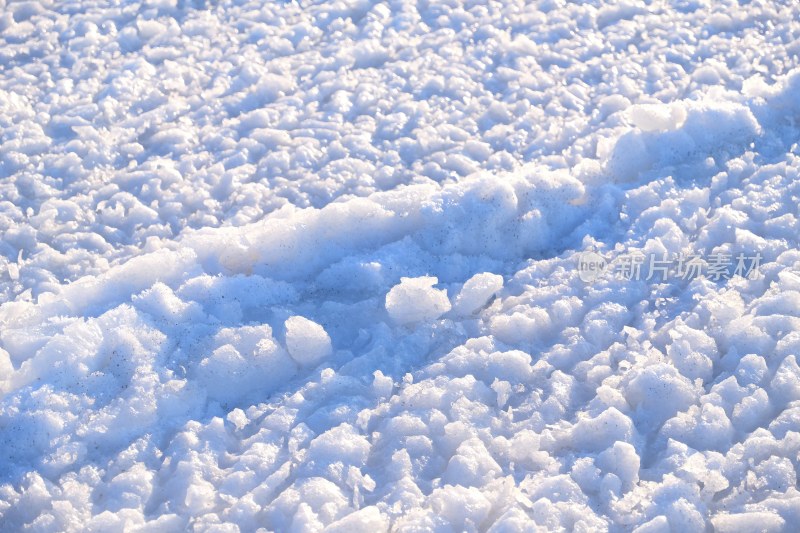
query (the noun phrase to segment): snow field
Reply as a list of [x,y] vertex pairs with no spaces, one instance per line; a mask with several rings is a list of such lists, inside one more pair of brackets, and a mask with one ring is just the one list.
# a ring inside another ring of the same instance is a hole
[[[3,132],[0,219],[5,272],[0,313],[0,529],[11,531],[526,531],[531,530],[618,531],[791,531],[800,520],[797,468],[800,449],[798,186],[797,6],[790,3],[655,2],[650,5],[543,2],[331,3],[165,2],[122,4],[3,2],[0,101]],[[761,275],[752,279],[580,280],[576,259],[589,248],[612,260],[626,253],[762,253]]]

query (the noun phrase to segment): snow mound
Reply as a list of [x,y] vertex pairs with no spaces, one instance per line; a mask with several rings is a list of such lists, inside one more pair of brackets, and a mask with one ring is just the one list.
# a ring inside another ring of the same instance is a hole
[[634,106],[629,109],[630,119],[637,128],[621,135],[611,144],[600,147],[600,156],[604,162],[605,170],[617,180],[624,182],[633,181],[645,175],[653,169],[681,165],[688,165],[724,153],[741,153],[753,141],[761,130],[759,124],[750,108],[739,103],[710,101],[712,102],[683,102],[679,104],[647,104]]

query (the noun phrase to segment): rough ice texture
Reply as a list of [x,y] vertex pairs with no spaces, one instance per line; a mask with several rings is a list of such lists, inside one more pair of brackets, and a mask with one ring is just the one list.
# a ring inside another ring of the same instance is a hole
[[[675,1],[671,2],[286,2],[177,0],[0,2],[0,529],[6,531],[533,531],[795,531],[800,518],[797,472],[800,449],[800,156],[800,71],[797,58],[798,2]],[[589,248],[612,262],[624,254],[762,253],[760,278],[581,281],[576,268],[580,252]]]
[[416,278],[401,278],[401,282],[390,290],[386,297],[386,310],[393,321],[398,324],[406,325],[418,322],[435,320],[452,308],[446,292],[432,287],[439,281],[436,277],[423,276]]
[[315,365],[330,355],[332,351],[331,340],[322,326],[301,316],[294,316],[285,321],[286,335],[286,343],[289,354],[297,363],[305,365]]
[[455,300],[453,307],[456,312],[463,315],[467,315],[475,312],[487,304],[489,300],[499,292],[503,286],[503,277],[499,275],[490,273],[481,273],[473,276],[463,285]]

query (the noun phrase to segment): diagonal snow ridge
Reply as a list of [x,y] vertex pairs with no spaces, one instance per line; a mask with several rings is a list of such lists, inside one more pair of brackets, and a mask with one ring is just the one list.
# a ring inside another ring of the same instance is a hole
[[[333,269],[357,266],[339,264],[371,255],[398,254],[391,248],[400,241],[432,257],[475,256],[482,261],[495,262],[557,252],[588,215],[594,196],[581,182],[564,171],[543,170],[532,165],[520,171],[499,176],[480,175],[449,186],[419,185],[331,204],[321,209],[287,207],[269,216],[262,222],[241,227],[201,230],[189,233],[178,243],[128,261],[98,277],[87,277],[42,295],[37,304],[22,301],[4,305],[3,319],[10,325],[60,315],[94,315],[159,281],[175,287],[185,280],[200,274],[232,276],[256,274],[278,281],[300,283],[311,278],[316,291],[324,289]],[[396,272],[390,280],[400,278]],[[602,198],[610,207],[609,198]]]
[[[531,254],[547,254],[576,238],[572,234],[589,214],[587,188],[567,173],[530,168],[498,178],[487,175],[444,187],[417,186],[315,208],[283,210],[252,226],[201,231],[187,236],[175,247],[136,257],[101,276],[82,279],[40,297],[38,303],[17,301],[0,306],[2,321],[3,402],[5,478],[11,480],[31,468],[53,479],[69,475],[77,463],[115,461],[126,443],[135,442],[156,454],[142,468],[167,467],[153,443],[173,441],[176,431],[216,413],[223,415],[271,398],[272,392],[289,399],[331,377],[331,367],[354,366],[356,376],[372,378],[387,344],[386,334],[395,322],[382,310],[385,296],[401,277],[433,271],[453,290],[481,267],[504,268]],[[493,289],[464,288],[459,302],[479,298],[467,311],[475,312],[502,287],[502,277]],[[19,447],[14,432],[33,432],[39,437]],[[337,308],[347,315],[347,326],[325,312]],[[440,322],[423,315],[422,332]],[[387,372],[412,368],[409,360]],[[335,332],[332,352],[326,326]],[[355,340],[356,352],[341,348]],[[414,343],[419,332],[402,341]]]

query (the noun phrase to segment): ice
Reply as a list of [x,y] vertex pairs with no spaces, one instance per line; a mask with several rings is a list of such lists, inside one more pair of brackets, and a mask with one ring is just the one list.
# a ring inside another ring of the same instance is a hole
[[[335,522],[327,526],[325,529],[335,533],[341,532],[342,533],[356,532],[361,533],[380,533],[388,531],[388,520],[386,516],[382,514],[378,508],[374,506],[370,506],[358,510]],[[303,530],[307,531],[309,529],[305,528]]]
[[735,514],[721,514],[712,520],[715,530],[723,533],[757,529],[758,531],[771,532],[783,531],[786,526],[785,520],[775,513],[754,511],[750,512]]
[[466,486],[483,486],[495,478],[503,469],[494,461],[488,451],[479,439],[468,439],[460,445],[448,463],[443,476],[443,480],[451,485]]
[[639,104],[628,108],[628,112],[631,122],[642,131],[664,131],[677,129],[686,119],[687,112],[685,108],[679,105],[647,104]]
[[467,315],[475,312],[485,305],[503,286],[503,277],[498,275],[489,273],[475,274],[464,285],[456,297],[453,307],[454,311],[463,315]]
[[692,329],[678,323],[669,333],[673,342],[667,346],[667,353],[673,365],[685,376],[690,379],[700,378],[704,381],[710,381],[713,375],[713,364],[718,358],[716,343],[711,337],[701,331]]
[[286,344],[290,355],[296,362],[302,365],[315,365],[332,354],[331,339],[322,326],[302,316],[293,316],[286,320],[285,325]]
[[600,155],[605,161],[606,171],[618,181],[630,181],[644,176],[656,166],[660,167],[691,163],[702,154],[712,156],[722,151],[739,151],[755,139],[760,130],[760,126],[751,109],[743,105],[735,103],[707,102],[689,102],[665,108],[657,104],[650,104],[633,107],[630,112],[631,119],[638,128],[624,133],[610,146],[604,142]]
[[400,283],[392,288],[386,296],[386,309],[393,321],[402,325],[412,324],[416,322],[434,320],[450,310],[451,306],[446,291],[432,288],[438,282],[438,278],[431,276],[424,276],[416,278],[402,278]]

